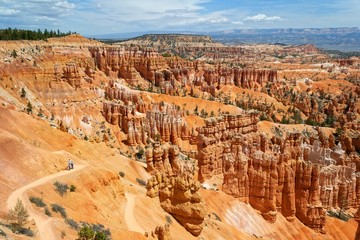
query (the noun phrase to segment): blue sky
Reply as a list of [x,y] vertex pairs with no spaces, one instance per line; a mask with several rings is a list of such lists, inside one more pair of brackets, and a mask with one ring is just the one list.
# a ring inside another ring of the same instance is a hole
[[360,0],[295,0],[291,1],[281,0],[185,0],[74,0],[0,0],[0,28],[6,28],[43,29],[67,31],[75,31],[84,35],[158,30],[159,31],[211,31],[256,28],[296,28],[319,27],[360,27]]

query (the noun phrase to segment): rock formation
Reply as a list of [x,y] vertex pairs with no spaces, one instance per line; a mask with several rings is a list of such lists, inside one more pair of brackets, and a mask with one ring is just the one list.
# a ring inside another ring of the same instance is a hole
[[145,233],[145,237],[147,237],[147,239],[164,240],[171,240],[172,238],[170,234],[170,226],[167,224],[163,225],[165,226],[157,226],[154,231],[153,231],[150,233]]
[[106,95],[110,100],[114,99],[121,100],[122,103],[117,103],[105,102],[103,105],[103,115],[107,121],[112,124],[117,125],[128,135],[128,144],[132,146],[139,144],[146,144],[148,137],[156,141],[172,142],[172,144],[176,144],[179,138],[188,138],[189,131],[182,117],[186,114],[173,104],[166,104],[163,102],[152,104],[145,104],[139,96],[139,95],[129,90],[125,90],[124,88],[117,88],[115,83],[113,83],[113,87],[106,88]]
[[147,195],[151,197],[159,196],[160,204],[162,208],[173,216],[179,223],[185,227],[185,229],[195,236],[198,236],[201,232],[203,228],[203,222],[206,214],[206,210],[200,194],[198,192],[200,186],[199,182],[195,182],[192,175],[186,174],[174,176],[169,176],[158,171],[148,182],[147,187],[148,190]]

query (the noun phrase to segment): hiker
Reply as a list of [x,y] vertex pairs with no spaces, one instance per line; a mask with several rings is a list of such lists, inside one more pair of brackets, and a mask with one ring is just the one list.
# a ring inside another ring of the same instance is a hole
[[71,161],[72,160],[68,159],[68,163],[67,170],[70,170],[71,168]]
[[70,166],[72,170],[74,167],[74,161],[72,160],[70,160]]

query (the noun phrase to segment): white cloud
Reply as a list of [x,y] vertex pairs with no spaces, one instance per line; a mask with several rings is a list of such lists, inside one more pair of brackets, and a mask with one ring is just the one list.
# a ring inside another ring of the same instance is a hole
[[243,25],[245,24],[241,21],[232,21],[231,23],[235,25]]
[[[155,1],[141,0],[136,1],[124,0],[120,1],[106,0],[101,1],[101,5],[94,0],[89,3],[82,4],[78,8],[76,15],[80,19],[97,19],[79,32],[87,32],[94,31],[91,29],[98,28],[98,33],[125,32],[132,32],[148,30],[171,31],[181,30],[186,31],[202,31],[231,29],[237,27],[242,24],[239,10],[234,9],[218,11],[207,11],[202,3],[209,2],[202,0],[159,0]],[[91,12],[79,11],[83,6],[94,10]]]
[[14,9],[7,9],[0,7],[0,15],[6,16],[10,16],[15,14],[19,12],[18,10]]
[[38,16],[33,19],[37,22],[45,22],[43,21],[56,22],[57,20],[57,19],[46,16]]
[[250,16],[245,18],[244,21],[252,21],[256,22],[273,21],[280,21],[284,20],[284,19],[278,16],[267,16],[264,14],[260,14],[262,13],[255,15],[254,16]]
[[70,2],[66,0],[18,0],[16,1],[4,1],[0,2],[0,9],[0,14],[4,14],[4,11],[1,11],[3,8],[7,9],[8,15],[13,15],[17,14],[17,16],[25,22],[34,20],[38,19],[42,17],[47,17],[55,19],[59,19],[64,16],[71,14],[75,8],[75,4]]
[[26,28],[38,28],[45,29],[43,28],[54,29],[62,29],[66,32],[70,28],[77,27],[70,24],[65,24],[66,19],[75,13],[76,5],[72,1],[74,0],[15,0],[17,1],[0,0],[0,28],[5,27],[18,27],[29,26]]

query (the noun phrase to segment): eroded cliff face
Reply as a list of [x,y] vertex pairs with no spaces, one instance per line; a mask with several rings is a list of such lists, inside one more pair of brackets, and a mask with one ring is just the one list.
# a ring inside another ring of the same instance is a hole
[[215,67],[205,66],[204,63],[198,61],[192,62],[181,59],[177,57],[164,58],[160,56],[156,52],[149,50],[141,51],[135,48],[126,52],[124,48],[91,48],[90,51],[97,67],[109,76],[115,76],[123,78],[132,86],[140,86],[148,88],[141,79],[142,77],[153,86],[157,87],[161,93],[172,95],[187,94],[180,90],[182,88],[192,89],[197,88],[210,93],[215,97],[215,88],[219,89],[225,85],[234,85],[245,88],[256,89],[264,87],[267,82],[277,82],[277,70],[247,69],[230,68],[219,65]]
[[302,133],[285,133],[284,138],[276,137],[269,139],[257,131],[257,118],[252,114],[245,116],[226,116],[216,119],[211,119],[206,122],[206,126],[198,129],[198,148],[199,176],[201,181],[205,181],[215,175],[223,176],[222,190],[231,195],[240,198],[249,203],[255,208],[260,210],[265,219],[275,222],[277,213],[282,213],[289,221],[296,217],[306,225],[320,231],[324,230],[326,209],[340,207],[340,203],[346,198],[349,207],[358,207],[357,177],[355,164],[351,160],[345,161],[346,156],[340,144],[330,149],[327,139],[322,139],[324,143],[320,142],[315,135],[307,139]]
[[185,114],[178,106],[162,102],[156,103],[151,103],[143,101],[141,96],[132,90],[119,87],[117,83],[112,83],[105,91],[107,97],[111,100],[118,100],[120,101],[106,102],[103,105],[103,115],[108,122],[115,125],[118,125],[123,132],[127,135],[127,142],[131,147],[140,144],[147,144],[147,140],[150,139],[157,141],[169,142],[175,145],[179,139],[187,137],[189,131],[183,118]]

